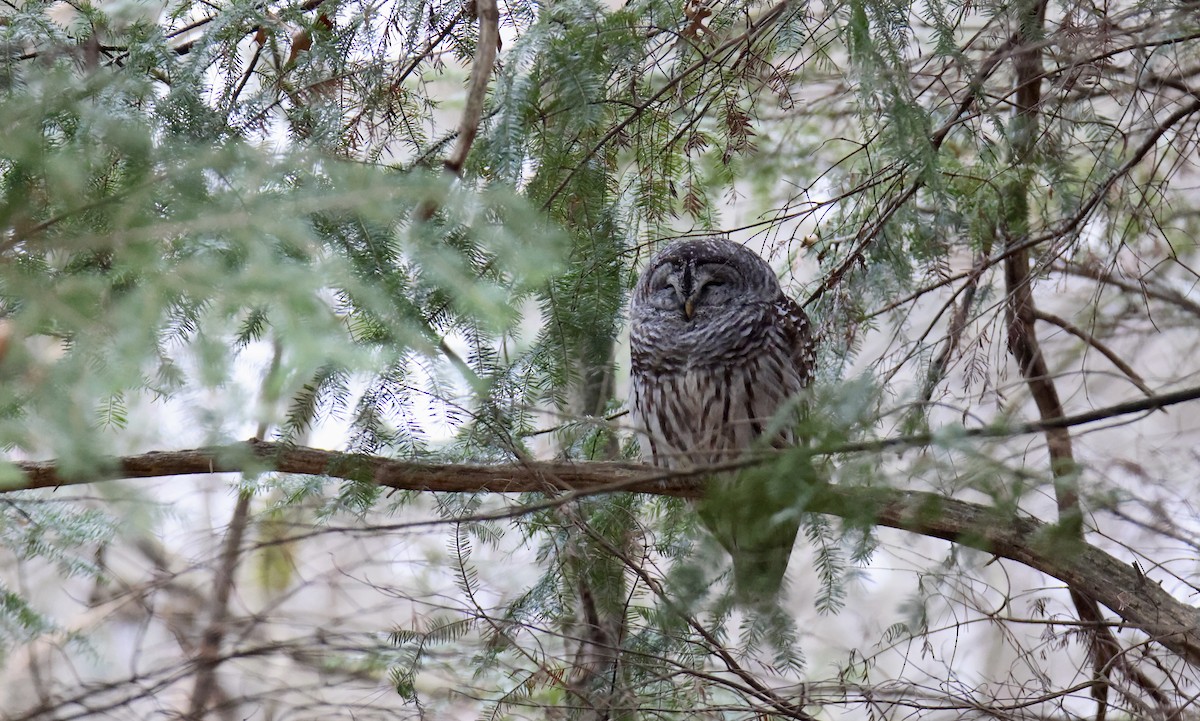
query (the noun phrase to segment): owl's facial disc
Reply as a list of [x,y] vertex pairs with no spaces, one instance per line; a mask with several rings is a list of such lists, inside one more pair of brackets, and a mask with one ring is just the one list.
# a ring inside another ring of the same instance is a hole
[[684,303],[685,316],[690,320],[694,315],[697,306],[725,306],[737,299],[741,278],[734,269],[723,263],[707,263],[696,266],[690,274],[690,284]]
[[740,277],[734,269],[723,263],[696,263],[689,260],[681,263],[666,264],[657,271],[652,282],[654,305],[665,310],[673,310],[681,312],[684,322],[690,322],[695,317],[698,309],[712,305],[723,305],[735,300]]

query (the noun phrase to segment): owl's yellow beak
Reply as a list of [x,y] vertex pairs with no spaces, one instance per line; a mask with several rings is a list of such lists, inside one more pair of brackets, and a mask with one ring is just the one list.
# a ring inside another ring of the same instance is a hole
[[684,306],[684,310],[686,319],[690,321],[694,314],[694,300],[690,298],[685,301]]

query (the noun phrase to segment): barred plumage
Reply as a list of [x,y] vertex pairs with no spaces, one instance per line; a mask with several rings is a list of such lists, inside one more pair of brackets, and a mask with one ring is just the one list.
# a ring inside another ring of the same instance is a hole
[[[763,438],[781,408],[811,381],[814,359],[808,319],[800,307],[784,295],[773,271],[758,255],[720,236],[674,242],[655,256],[636,284],[631,300],[631,411],[645,460],[666,468],[696,467],[733,459],[761,440],[779,446],[794,443],[791,423],[780,424],[770,439]],[[735,581],[744,597],[771,594],[778,589],[796,531],[787,539],[772,540],[771,548],[748,548],[735,530],[717,536],[734,557]]]

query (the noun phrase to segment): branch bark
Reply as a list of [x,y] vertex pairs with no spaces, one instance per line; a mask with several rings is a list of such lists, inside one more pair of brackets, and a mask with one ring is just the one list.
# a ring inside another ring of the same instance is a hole
[[[812,487],[806,510],[845,518],[853,522],[899,529],[976,548],[1039,570],[1106,606],[1132,628],[1137,629],[1193,665],[1200,667],[1200,612],[1176,599],[1127,563],[1091,545],[1066,539],[1058,526],[985,506],[924,492],[820,485]],[[377,484],[394,489],[439,492],[489,492],[512,493],[544,492],[548,485],[566,490],[552,504],[566,503],[585,495],[623,491],[696,498],[703,494],[700,477],[712,472],[710,468],[691,473],[670,473],[635,464],[548,462],[487,466],[417,463],[252,440],[230,445],[111,459],[110,470],[88,478],[64,479],[52,463],[21,463],[16,466],[26,474],[26,487],[47,487],[114,478],[155,477],[222,472],[251,473],[269,471],[323,476]],[[533,506],[506,515],[528,512]]]
[[[1042,419],[1060,418],[1066,414],[1036,333],[1036,320],[1039,315],[1032,292],[1030,247],[1030,194],[1040,135],[1041,84],[1044,77],[1043,56],[1045,49],[1043,39],[1047,0],[1025,0],[1017,4],[1018,48],[1012,55],[1015,84],[1014,114],[1010,126],[1012,177],[1004,187],[1005,210],[998,229],[1007,249],[1016,250],[1004,261],[1008,347],[1017,364]],[[1068,582],[1069,591],[1081,621],[1091,624],[1089,651],[1096,678],[1105,682],[1091,687],[1098,706],[1095,721],[1103,721],[1107,712],[1111,669],[1117,669],[1162,706],[1167,698],[1154,683],[1128,661],[1114,632],[1105,625],[1101,604],[1112,606],[1087,587]],[[1059,519],[1065,543],[1084,544],[1084,528],[1078,488],[1080,470],[1074,456],[1071,432],[1066,428],[1047,428],[1044,434],[1054,483]]]
[[478,131],[489,81],[495,64],[500,42],[499,33],[499,14],[496,0],[473,0],[480,23],[479,40],[470,78],[467,99],[460,122],[456,147],[445,162],[446,169],[456,175],[461,176],[463,168]]

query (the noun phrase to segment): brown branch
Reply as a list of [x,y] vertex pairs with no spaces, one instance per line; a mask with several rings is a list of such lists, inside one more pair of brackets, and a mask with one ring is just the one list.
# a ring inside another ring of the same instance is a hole
[[[242,541],[250,519],[250,508],[253,495],[248,489],[239,492],[222,548],[219,566],[216,570],[211,605],[211,617],[201,637],[195,658],[196,673],[188,711],[184,718],[188,721],[201,721],[206,715],[210,699],[220,694],[215,671],[221,662],[221,646],[225,636],[229,617],[229,600],[235,584],[235,575],[240,558]],[[275,377],[278,373],[282,356],[282,346],[276,338],[273,344],[273,357],[262,382],[262,395],[273,402],[277,396],[274,386]],[[259,437],[265,435],[268,428],[266,422],[261,422],[257,429]]]
[[[1064,546],[1061,532],[1056,535],[1056,527],[1027,517],[1004,514],[992,508],[924,492],[819,485],[813,487],[805,510],[847,518],[854,522],[896,528],[973,547],[1039,570],[1108,607],[1128,625],[1139,630],[1194,665],[1200,666],[1200,613],[1134,570],[1133,566],[1083,542]],[[406,462],[253,440],[226,446],[171,452],[156,452],[112,460],[109,471],[71,481],[59,475],[54,463],[15,463],[27,477],[26,487],[45,487],[113,478],[154,477],[220,472],[278,472],[323,476],[374,483],[394,489],[439,492],[545,492],[547,479],[568,490],[553,501],[558,505],[585,495],[623,491],[697,498],[703,493],[700,481],[680,482],[710,472],[707,468],[693,474],[671,474],[636,464],[608,463],[531,462],[518,465],[479,466]],[[677,479],[667,487],[661,482],[667,478]]]
[[461,176],[467,157],[478,132],[489,82],[494,68],[499,47],[499,12],[495,0],[474,0],[480,25],[479,40],[470,78],[467,100],[460,120],[456,147],[445,162],[446,169],[456,175]]
[[[892,200],[872,225],[861,229],[857,234],[858,245],[850,252],[842,263],[830,273],[816,290],[804,301],[803,306],[807,308],[825,293],[840,283],[847,273],[862,262],[864,252],[884,228],[893,215],[909,202],[924,185],[924,179],[918,178],[901,194]],[[937,153],[954,127],[958,124],[980,97],[982,85],[1002,61],[1013,54],[1017,39],[1014,34],[986,58],[966,89],[966,94],[959,102],[953,115],[939,128],[930,135],[929,143],[933,152]],[[977,282],[978,274],[971,279]]]
[[1107,345],[1089,333],[1059,316],[1034,308],[1034,315],[1036,319],[1049,323],[1078,338],[1102,354],[1116,367],[1140,390],[1148,397],[1155,395],[1139,374]]
[[[158,451],[97,461],[94,470],[85,475],[62,473],[55,461],[14,461],[11,466],[23,476],[20,480],[6,479],[0,493],[45,488],[57,488],[113,480],[218,473],[253,473],[273,470],[290,473],[330,476],[379,484],[400,489],[451,492],[545,492],[545,484],[535,488],[529,486],[529,473],[552,477],[564,472],[566,486],[578,491],[581,483],[585,494],[626,490],[681,496],[668,489],[651,489],[655,482],[687,475],[659,473],[636,463],[524,463],[512,478],[505,476],[504,466],[420,463],[353,455],[251,439],[245,443],[176,451]],[[850,442],[813,451],[821,456],[923,447],[947,438],[1007,438],[1059,428],[1069,428],[1200,400],[1200,385],[1059,418],[1017,424],[958,429],[951,427],[932,432]],[[696,476],[718,470],[734,470],[772,458],[768,456],[697,470]]]
[[620,559],[626,568],[640,579],[666,607],[679,616],[707,644],[710,651],[720,659],[728,671],[744,684],[742,692],[761,701],[769,707],[772,714],[801,721],[816,721],[813,716],[804,711],[803,704],[798,705],[781,696],[744,668],[720,640],[692,615],[675,604],[661,584],[646,570],[645,565],[630,558],[620,549],[589,527],[585,527],[586,532],[597,542],[604,551]]
[[[1067,235],[1081,226],[1104,199],[1115,184],[1133,170],[1156,147],[1158,140],[1179,122],[1200,111],[1200,96],[1193,88],[1180,84],[1176,88],[1193,96],[1193,102],[1179,108],[1156,126],[1120,167],[1106,177],[1073,215],[1041,233],[1006,246],[999,257],[991,259],[989,265],[1009,258],[1015,253]],[[980,70],[967,88],[968,95],[960,100],[952,117],[930,135],[931,148],[936,152],[954,127],[970,109],[978,97],[978,84],[992,73],[999,62],[1010,58],[1016,63],[1040,53],[1049,47],[1045,41],[1016,43],[1021,39],[1015,35],[994,51],[983,63]],[[918,178],[884,209],[875,223],[860,230],[856,235],[859,244],[851,251],[841,265],[832,271],[803,304],[806,308],[836,285],[860,262],[863,252],[880,232],[888,220],[922,188],[924,181]],[[1017,82],[1014,104],[1020,115],[1023,102],[1028,102],[1031,94],[1040,98],[1040,82],[1051,76],[1039,62]],[[887,305],[885,311],[922,295],[930,289],[923,289]],[[944,279],[932,289],[967,276],[963,272],[955,277]],[[1168,79],[1155,75],[1152,79],[1159,84],[1170,85]]]
[[413,55],[408,64],[391,83],[392,89],[398,91],[407,78],[425,61],[431,56],[436,48],[449,36],[462,20],[467,17],[467,11],[465,5],[443,28],[437,36],[429,40],[423,49]]
[[1089,197],[1080,204],[1077,211],[1070,217],[1065,219],[1032,240],[1038,243],[1064,236],[1081,226],[1108,195],[1112,187],[1122,178],[1128,174],[1156,147],[1159,139],[1178,123],[1192,115],[1200,112],[1200,99],[1194,99],[1191,103],[1179,108],[1160,123],[1135,150],[1124,163],[1101,182]]
[[958,349],[966,329],[969,313],[975,299],[979,283],[988,265],[986,252],[980,252],[965,286],[954,294],[963,295],[951,317],[943,347],[928,369],[920,397],[921,402],[928,403],[937,387],[942,381]]
[[188,711],[184,718],[190,721],[200,721],[205,717],[210,698],[217,694],[216,669],[221,661],[221,645],[224,638],[228,619],[228,606],[234,583],[234,577],[240,556],[242,540],[248,523],[252,494],[244,491],[239,494],[224,542],[211,603],[211,618],[201,637],[195,660],[196,673]]
[[[1040,129],[1041,97],[1044,46],[1038,42],[1043,38],[1047,0],[1025,0],[1017,5],[1018,47],[1011,58],[1015,77],[1014,115],[1010,125],[1012,178],[1004,187],[1005,210],[998,229],[1008,248],[1021,247],[1004,262],[1008,347],[1043,419],[1060,418],[1066,415],[1036,333],[1037,309],[1033,295],[1029,248],[1025,246],[1030,236],[1029,214],[1031,167],[1036,160],[1037,140]],[[1102,599],[1083,586],[1068,582],[1069,592],[1081,620],[1095,625],[1090,635],[1089,653],[1096,678],[1104,682],[1092,688],[1097,705],[1096,721],[1102,721],[1106,717],[1111,668],[1117,668],[1161,705],[1167,700],[1161,690],[1139,670],[1128,663],[1113,630],[1103,625]],[[1074,457],[1071,432],[1066,428],[1049,428],[1044,433],[1053,477],[1059,518],[1068,543],[1084,544],[1083,516],[1078,493],[1079,468]]]
[[262,43],[256,43],[256,48],[249,61],[246,68],[237,85],[230,96],[225,115],[226,119],[225,123],[228,124],[228,120],[233,113],[235,104],[247,85],[254,72],[261,57],[265,46],[265,41]]
[[[468,94],[456,134],[456,145],[443,164],[446,171],[461,178],[465,163],[478,132],[489,82],[495,65],[500,41],[498,29],[499,23],[499,11],[495,0],[472,0],[480,24],[479,39],[469,81]],[[423,222],[429,221],[438,210],[439,202],[429,198],[416,209],[414,216]]]

